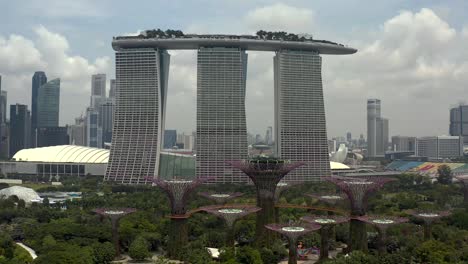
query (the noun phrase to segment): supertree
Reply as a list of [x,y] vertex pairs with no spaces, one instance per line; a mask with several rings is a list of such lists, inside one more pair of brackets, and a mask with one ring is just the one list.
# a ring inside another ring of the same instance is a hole
[[347,222],[351,219],[345,216],[331,215],[308,215],[310,216],[305,216],[301,218],[301,220],[310,224],[317,225],[321,226],[320,232],[321,238],[320,255],[319,260],[320,262],[328,259],[329,255],[329,248],[330,244],[329,242],[331,238],[331,233],[334,227],[339,224]]
[[387,252],[386,245],[386,232],[387,228],[391,227],[391,226],[407,222],[409,221],[408,218],[401,217],[385,216],[361,216],[356,218],[358,219],[358,220],[372,225],[376,227],[378,231],[379,235],[378,244],[378,250],[379,254],[383,254]]
[[302,236],[321,229],[319,225],[305,224],[268,224],[264,226],[268,229],[281,234],[288,238],[289,246],[289,257],[288,264],[297,264],[297,246],[296,248],[297,239]]
[[119,222],[121,218],[127,215],[136,211],[136,209],[132,208],[120,208],[116,209],[104,208],[98,208],[93,211],[103,217],[107,217],[110,218],[112,227],[111,229],[112,231],[112,239],[113,241],[116,254],[115,258],[120,260],[120,245],[118,229],[119,227]]
[[201,184],[207,181],[211,180],[211,178],[198,178],[193,180],[170,180],[150,179],[155,184],[165,191],[169,198],[171,209],[171,218],[169,235],[168,246],[168,255],[171,257],[177,257],[179,249],[188,244],[188,225],[187,204],[188,198],[192,191]]
[[229,161],[228,164],[244,172],[251,180],[255,186],[257,195],[257,206],[263,209],[257,212],[256,231],[256,242],[258,246],[269,246],[274,238],[273,233],[268,231],[265,227],[265,224],[274,223],[276,219],[275,202],[275,193],[277,185],[284,176],[294,169],[305,164],[301,162],[293,162],[267,157],[253,158],[255,159],[236,161]]
[[223,205],[227,203],[230,200],[234,199],[243,195],[244,194],[239,192],[229,193],[219,193],[203,192],[198,193],[198,194],[208,199],[212,200],[217,204]]
[[412,213],[410,214],[424,222],[424,240],[426,241],[431,239],[432,235],[432,226],[433,222],[437,221],[442,218],[451,215],[451,212],[447,211],[440,211],[436,212],[435,211],[431,212],[410,212]]
[[463,186],[463,192],[464,198],[463,202],[466,208],[468,208],[468,175],[460,175],[455,177]]
[[324,193],[320,194],[305,194],[308,196],[312,198],[317,199],[331,206],[335,207],[339,204],[343,202],[346,198],[343,194],[339,193]]
[[367,240],[366,227],[365,223],[356,219],[356,217],[363,216],[366,214],[368,200],[370,195],[383,187],[384,184],[394,180],[395,179],[380,177],[359,178],[341,177],[327,177],[326,180],[334,184],[346,194],[350,202],[350,213],[351,217],[350,224],[348,251],[357,250],[367,250]]
[[234,247],[235,243],[234,224],[238,219],[261,210],[261,208],[252,206],[242,206],[230,205],[226,207],[216,206],[218,207],[208,207],[203,209],[203,210],[220,218],[224,219],[228,229],[227,230],[226,245]]
[[[289,182],[281,181],[277,184],[275,192],[275,196],[274,201],[275,199],[275,204],[278,204],[282,193],[287,190],[297,185],[299,185],[303,183],[301,182]],[[275,207],[275,222],[278,223],[279,221],[279,208],[277,207]]]

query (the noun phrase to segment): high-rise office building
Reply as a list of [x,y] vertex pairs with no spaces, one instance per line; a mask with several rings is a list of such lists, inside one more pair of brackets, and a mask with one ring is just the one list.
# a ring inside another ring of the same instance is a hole
[[91,107],[97,110],[98,110],[99,106],[106,97],[106,75],[104,74],[94,74],[96,75],[92,75],[91,82],[91,88],[90,107]]
[[123,183],[147,183],[146,177],[158,176],[160,154],[164,124],[170,56],[166,51],[152,48],[141,48],[139,49],[121,49],[116,52],[116,84],[118,88],[114,120],[112,144],[105,179]]
[[347,132],[346,137],[347,142],[350,143],[352,142],[352,136],[351,132]]
[[372,157],[383,156],[388,147],[389,139],[389,120],[381,117],[381,100],[377,99],[368,99],[367,104],[367,156]]
[[164,133],[164,139],[163,148],[166,149],[170,149],[176,146],[177,140],[177,131],[175,130],[165,130]]
[[58,127],[59,123],[60,97],[60,79],[57,78],[46,83],[41,86],[38,91],[37,96],[37,128],[52,127]]
[[37,143],[36,147],[43,147],[52,146],[65,145],[69,144],[69,142],[68,127],[42,127],[38,128],[37,129]]
[[27,107],[27,105],[16,104],[14,105],[10,105],[10,133],[9,156],[12,157],[21,149],[30,148],[31,131],[30,133],[31,119],[30,112]]
[[197,153],[196,164],[196,171],[197,177],[215,177],[214,182],[221,183],[246,182],[247,178],[244,174],[228,165],[225,161],[244,159],[248,156],[245,103],[247,64],[247,54],[241,48],[210,47],[198,49],[197,88],[197,113],[196,146]]
[[267,129],[265,136],[265,144],[270,145],[274,144],[273,143],[273,129],[270,125]]
[[111,79],[110,82],[109,97],[110,98],[115,98],[116,94],[116,81],[115,79]]
[[7,92],[2,90],[2,77],[0,74],[0,158],[5,159],[9,157],[9,132],[6,115],[7,113]]
[[86,129],[86,118],[80,117],[76,118],[75,119],[75,124],[68,127],[69,143],[70,144],[72,145],[87,146]]
[[[102,144],[107,143],[111,143],[112,137],[112,129],[114,117],[115,105],[115,100],[111,98],[106,98],[108,99],[103,100],[99,106],[98,111],[99,114],[98,119],[99,126],[101,127],[102,131]],[[102,147],[104,146],[99,146]]]
[[[34,132],[37,127],[37,120],[38,112],[37,107],[38,99],[38,95],[40,87],[46,83],[47,83],[47,77],[44,71],[38,71],[36,72],[35,72],[32,78],[32,88],[31,115],[31,131]],[[33,140],[35,136],[34,133],[31,135]]]
[[463,138],[464,144],[468,144],[468,105],[460,105],[458,106],[450,109],[450,117],[449,134],[452,136],[462,136]]
[[392,136],[391,141],[391,147],[393,151],[402,152],[415,152],[416,142],[416,137],[402,136]]
[[463,137],[459,136],[434,136],[432,137],[422,137],[416,139],[416,155],[422,157],[427,157],[433,159],[458,158],[463,156]]
[[85,144],[89,147],[101,148],[103,143],[102,142],[102,129],[99,125],[99,112],[93,108],[89,107],[91,108],[87,108],[86,115],[86,134],[87,144]]
[[330,175],[329,157],[322,84],[321,69],[321,57],[317,52],[306,51],[280,50],[275,53],[274,64],[275,104],[275,129],[276,153],[280,158],[297,162],[304,162],[306,165],[294,170],[286,176],[285,181],[312,181]]

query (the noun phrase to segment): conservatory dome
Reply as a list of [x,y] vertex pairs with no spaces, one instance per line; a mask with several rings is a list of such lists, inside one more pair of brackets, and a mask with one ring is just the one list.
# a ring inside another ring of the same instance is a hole
[[0,198],[4,198],[3,197],[7,198],[11,196],[16,196],[20,199],[25,201],[28,205],[29,204],[33,202],[39,202],[43,200],[40,197],[33,189],[19,186],[14,186],[0,190]]

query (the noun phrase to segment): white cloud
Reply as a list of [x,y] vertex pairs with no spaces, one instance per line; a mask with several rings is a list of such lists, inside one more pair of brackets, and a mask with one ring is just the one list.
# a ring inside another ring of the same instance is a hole
[[260,30],[258,29],[277,31],[282,30],[297,33],[309,33],[313,27],[313,20],[314,16],[312,11],[309,9],[290,6],[282,3],[277,3],[272,5],[257,8],[249,12],[245,18],[247,24],[251,30]]
[[39,26],[34,29],[37,38],[32,40],[18,35],[11,35],[6,38],[0,35],[0,72],[3,76],[2,90],[3,89],[8,91],[8,104],[20,103],[30,105],[31,97],[31,77],[35,71],[45,71],[49,80],[56,78],[61,78],[61,113],[60,111],[61,124],[69,123],[85,109],[89,100],[90,90],[90,76],[95,73],[109,73],[111,68],[110,58],[106,57],[100,57],[91,62],[85,58],[70,54],[70,45],[65,37],[57,33],[52,32],[43,26]]

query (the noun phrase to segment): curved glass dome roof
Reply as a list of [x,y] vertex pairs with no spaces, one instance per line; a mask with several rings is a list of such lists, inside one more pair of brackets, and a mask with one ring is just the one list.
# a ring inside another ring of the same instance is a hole
[[12,159],[16,161],[45,162],[75,163],[107,163],[109,156],[109,150],[105,149],[94,148],[81,146],[71,145],[61,145],[59,146],[43,147],[39,148],[25,149],[19,151],[14,155]]
[[40,201],[42,200],[40,197],[33,189],[20,186],[15,186],[11,187],[0,190],[0,198],[3,197],[17,196],[19,199],[23,200],[27,203],[36,202],[36,201]]

